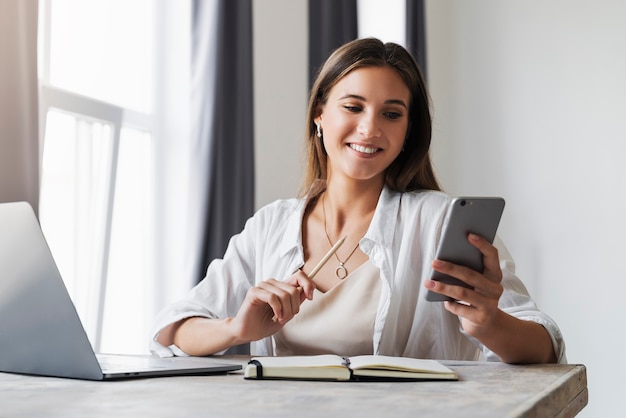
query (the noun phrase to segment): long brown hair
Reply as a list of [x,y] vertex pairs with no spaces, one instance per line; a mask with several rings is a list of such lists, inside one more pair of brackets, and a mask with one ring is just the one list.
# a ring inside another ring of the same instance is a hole
[[409,122],[403,150],[386,170],[385,183],[392,190],[402,192],[418,190],[441,190],[433,169],[429,153],[432,129],[429,98],[422,74],[414,59],[406,49],[396,43],[383,43],[376,38],[356,39],[343,45],[332,53],[320,70],[311,90],[307,114],[305,133],[306,143],[306,156],[307,164],[301,194],[305,194],[317,179],[327,179],[327,155],[322,143],[316,135],[316,126],[314,120],[327,100],[331,90],[342,78],[355,69],[370,66],[389,66],[398,72],[410,91]]

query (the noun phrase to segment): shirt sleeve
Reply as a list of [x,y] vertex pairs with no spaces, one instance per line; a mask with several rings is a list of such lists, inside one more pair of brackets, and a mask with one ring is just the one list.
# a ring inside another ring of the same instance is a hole
[[255,241],[259,226],[257,221],[251,218],[246,224],[242,232],[232,237],[223,258],[213,260],[209,265],[204,279],[189,291],[186,297],[164,308],[156,317],[154,329],[149,349],[152,353],[161,357],[181,356],[188,355],[170,341],[166,344],[161,344],[157,339],[161,333],[166,331],[177,322],[190,317],[223,318],[235,316],[244,299],[249,288],[253,286],[255,278]]
[[[503,274],[502,283],[504,290],[499,302],[499,307],[505,312],[515,317],[523,320],[532,321],[540,324],[546,329],[550,336],[555,354],[559,363],[567,363],[564,340],[560,330],[555,321],[539,309],[522,282],[515,274],[515,264],[510,254],[500,239],[497,236],[494,243],[499,252],[501,269]],[[502,361],[497,355],[476,340],[470,337],[481,349],[484,358],[488,361]]]
[[[258,210],[246,223],[241,233],[233,236],[230,240],[223,258],[211,261],[203,280],[190,290],[184,298],[166,307],[157,315],[150,344],[150,352],[163,357],[186,355],[181,349],[170,342],[165,334],[161,345],[157,339],[161,333],[165,333],[177,322],[190,317],[201,317],[215,319],[221,319],[235,316],[239,310],[249,289],[261,281],[272,277],[281,279],[290,275],[296,265],[302,266],[302,253],[299,239],[304,199],[287,199],[276,201]],[[269,355],[272,351],[271,337],[250,343],[251,354],[260,355]]]

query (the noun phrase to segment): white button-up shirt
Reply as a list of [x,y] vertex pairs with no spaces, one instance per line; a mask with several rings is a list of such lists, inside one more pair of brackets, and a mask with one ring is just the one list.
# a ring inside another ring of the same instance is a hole
[[[382,283],[375,321],[373,339],[374,354],[440,359],[473,360],[481,358],[492,361],[499,361],[498,357],[479,342],[463,333],[458,317],[445,310],[442,302],[426,302],[423,281],[429,278],[451,198],[444,193],[431,191],[399,193],[385,187],[381,194],[370,226],[360,243],[361,249],[379,270]],[[243,231],[231,238],[223,259],[213,260],[208,267],[206,277],[190,291],[186,298],[165,308],[157,318],[155,335],[150,350],[162,356],[185,355],[175,346],[165,347],[155,340],[160,330],[184,318],[195,316],[214,318],[234,317],[242,304],[248,289],[269,278],[284,280],[304,264],[302,240],[302,221],[308,199],[279,200],[260,209],[246,224]],[[515,264],[500,240],[496,238],[494,245],[498,248],[503,276],[502,283],[504,290],[498,306],[509,315],[543,324],[550,335],[559,362],[565,362],[565,347],[559,328],[551,318],[539,310],[522,283],[515,275]],[[273,355],[273,342],[271,336],[251,343],[251,355]],[[348,317],[336,319],[350,321]]]

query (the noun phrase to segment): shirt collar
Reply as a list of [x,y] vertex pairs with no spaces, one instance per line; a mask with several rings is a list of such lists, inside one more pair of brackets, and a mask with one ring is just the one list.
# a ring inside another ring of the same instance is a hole
[[284,256],[295,249],[299,249],[301,254],[303,254],[302,245],[302,224],[304,212],[308,201],[307,197],[299,199],[295,208],[288,216],[285,222],[287,223],[283,239],[278,249],[280,256]]
[[303,259],[302,231],[303,217],[310,200],[315,197],[325,189],[327,183],[323,180],[317,180],[312,184],[304,198],[299,199],[295,208],[289,215],[285,222],[287,223],[283,240],[279,248],[279,252],[280,256],[284,256],[295,249],[299,251],[302,264],[304,262]]
[[394,192],[385,185],[381,192],[373,218],[364,238],[372,241],[389,249],[392,243],[398,217],[397,216],[402,194],[398,192]]

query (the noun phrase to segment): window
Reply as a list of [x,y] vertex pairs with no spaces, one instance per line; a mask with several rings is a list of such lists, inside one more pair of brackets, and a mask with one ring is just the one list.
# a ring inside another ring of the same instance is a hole
[[395,42],[402,45],[406,45],[406,21],[405,17],[406,13],[406,0],[388,0],[384,1],[374,0],[357,0],[358,25],[359,37],[362,38],[371,36],[379,38],[384,42]]
[[[147,0],[47,0],[40,2],[40,71],[43,138],[40,213],[42,228],[95,351],[145,353],[147,333],[155,310],[155,295],[158,277],[154,267],[159,251],[155,245],[157,196],[155,162],[161,155],[155,144],[164,136],[163,115],[168,110],[166,106],[155,106],[156,98],[163,98],[172,75],[167,66],[157,65],[172,48],[182,46],[164,42],[158,50],[155,45],[169,35],[160,23],[169,12],[170,2]],[[179,3],[179,20],[169,19],[167,25],[186,24],[183,4]]]

